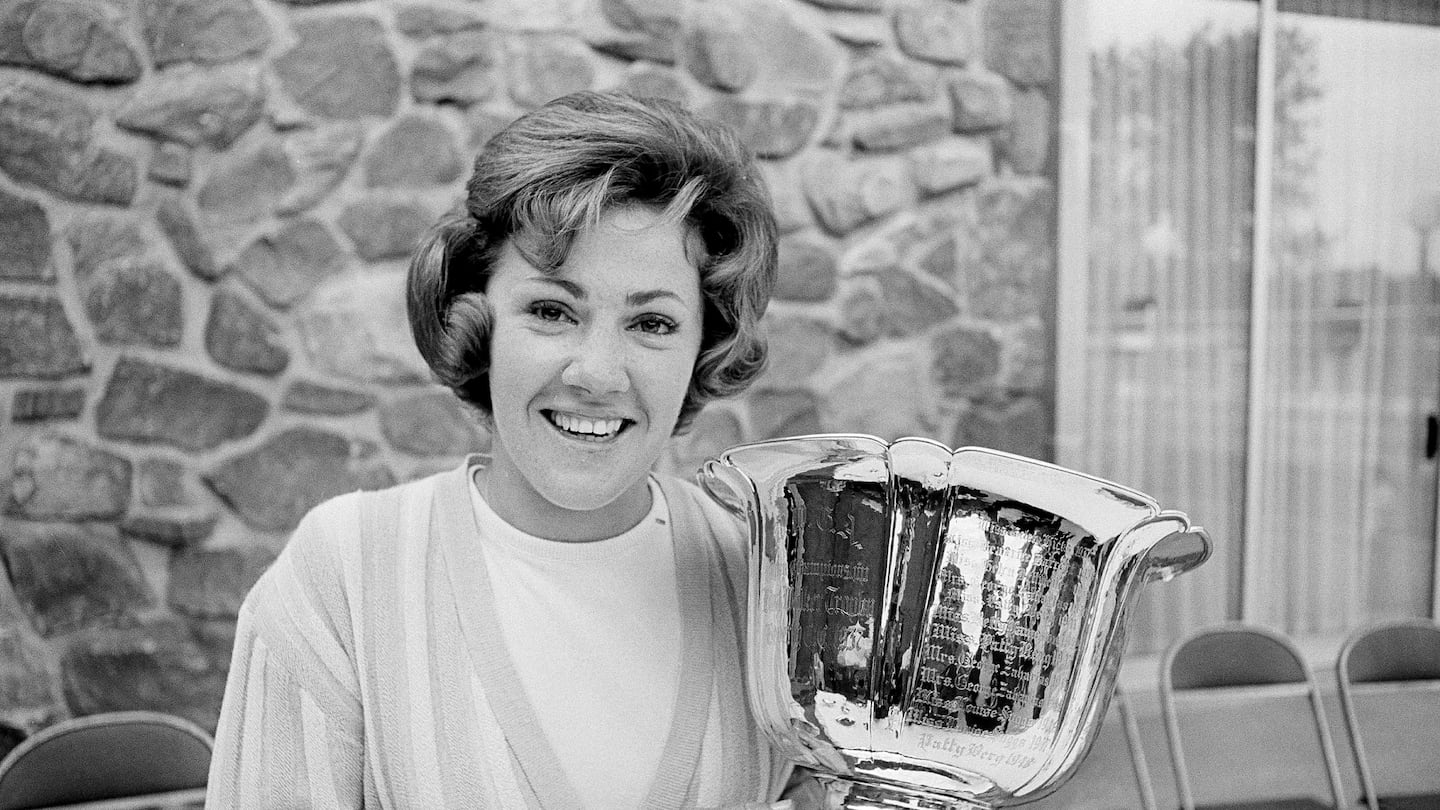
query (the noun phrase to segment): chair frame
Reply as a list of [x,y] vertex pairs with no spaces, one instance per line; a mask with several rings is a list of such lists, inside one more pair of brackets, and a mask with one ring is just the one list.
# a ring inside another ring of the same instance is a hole
[[1141,742],[1139,727],[1134,714],[1122,690],[1117,687],[1113,698],[1121,721],[1124,734],[1131,757],[1133,769],[1143,810],[1154,810],[1158,807],[1151,776]]
[[1369,810],[1380,810],[1379,797],[1365,751],[1351,689],[1350,660],[1353,650],[1362,642],[1376,634],[1399,628],[1415,628],[1434,632],[1440,637],[1440,625],[1431,619],[1413,618],[1380,621],[1361,628],[1352,633],[1344,642],[1336,663],[1337,687],[1341,706],[1362,791],[1362,798]]
[[[131,710],[99,713],[64,720],[47,727],[25,739],[0,760],[0,784],[15,765],[55,738],[89,728],[142,722],[147,724],[168,726],[195,738],[213,753],[214,743],[213,737],[199,726],[183,718],[161,712],[142,710]],[[132,810],[184,803],[204,802],[207,787],[201,786],[169,791],[45,806],[44,810]]]
[[1170,750],[1182,810],[1197,810],[1178,728],[1178,715],[1175,704],[1172,670],[1176,658],[1187,645],[1206,637],[1228,633],[1246,633],[1265,637],[1283,647],[1296,662],[1304,675],[1304,680],[1274,684],[1279,687],[1303,685],[1309,703],[1327,775],[1334,809],[1339,810],[1346,807],[1338,762],[1318,688],[1308,663],[1293,642],[1283,634],[1250,624],[1234,622],[1205,628],[1189,634],[1167,648],[1162,659],[1159,675],[1159,692],[1163,721]]

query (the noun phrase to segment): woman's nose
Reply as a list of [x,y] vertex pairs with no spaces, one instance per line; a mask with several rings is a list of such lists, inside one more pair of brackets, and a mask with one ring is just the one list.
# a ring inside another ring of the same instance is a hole
[[629,389],[629,379],[624,359],[624,349],[620,341],[600,330],[590,330],[576,347],[574,354],[561,374],[561,382],[567,385],[580,388],[592,394],[622,393]]

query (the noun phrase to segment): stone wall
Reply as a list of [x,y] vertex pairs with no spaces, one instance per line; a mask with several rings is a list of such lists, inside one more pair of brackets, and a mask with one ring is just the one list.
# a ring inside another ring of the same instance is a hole
[[422,228],[459,200],[471,155],[491,133],[525,109],[577,88],[617,88],[670,97],[732,123],[765,161],[783,227],[781,282],[770,316],[773,366],[744,399],[712,405],[663,463],[676,471],[741,440],[824,430],[927,436],[1049,457],[1052,415],[1057,0],[350,0],[0,0],[0,560],[0,720],[31,730],[67,716],[121,708],[156,707],[214,726],[238,604],[304,511],[327,496],[426,475],[487,444],[483,430],[428,380],[404,326],[401,286],[406,255]]

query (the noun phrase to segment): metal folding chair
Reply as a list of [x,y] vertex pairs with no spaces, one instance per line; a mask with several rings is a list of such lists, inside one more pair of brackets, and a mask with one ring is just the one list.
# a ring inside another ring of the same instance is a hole
[[[1236,624],[1201,630],[1171,645],[1162,661],[1159,684],[1162,715],[1183,810],[1196,810],[1193,773],[1205,770],[1201,783],[1211,797],[1199,805],[1208,808],[1340,808],[1345,806],[1338,764],[1318,689],[1300,653],[1284,635],[1260,628]],[[1182,743],[1182,713],[1190,740],[1203,740],[1188,750]],[[1318,771],[1323,769],[1326,791],[1316,790]],[[1329,791],[1330,805],[1314,796]]]
[[[1356,631],[1343,644],[1336,667],[1339,694],[1362,791],[1362,797],[1369,810],[1403,810],[1440,807],[1440,625],[1422,618],[1381,622]],[[1371,763],[1371,751],[1381,754]]]
[[133,808],[174,807],[203,804],[214,739],[205,731],[187,720],[158,712],[128,711],[93,715],[59,722],[24,740],[0,761],[0,810],[70,809],[80,810],[129,810]]

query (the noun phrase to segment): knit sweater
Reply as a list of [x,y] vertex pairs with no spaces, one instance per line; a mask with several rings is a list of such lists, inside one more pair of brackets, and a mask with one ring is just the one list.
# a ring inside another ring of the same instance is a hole
[[[354,493],[325,502],[305,517],[272,567],[259,580],[241,607],[233,656],[212,759],[207,808],[382,807],[580,808],[581,804],[539,725],[502,639],[469,489],[470,461],[456,469],[380,492]],[[744,547],[739,524],[692,484],[658,476],[672,518],[682,650],[677,694],[654,697],[671,702],[674,719],[643,807],[721,807],[771,798],[784,775],[753,725],[742,687]]]

